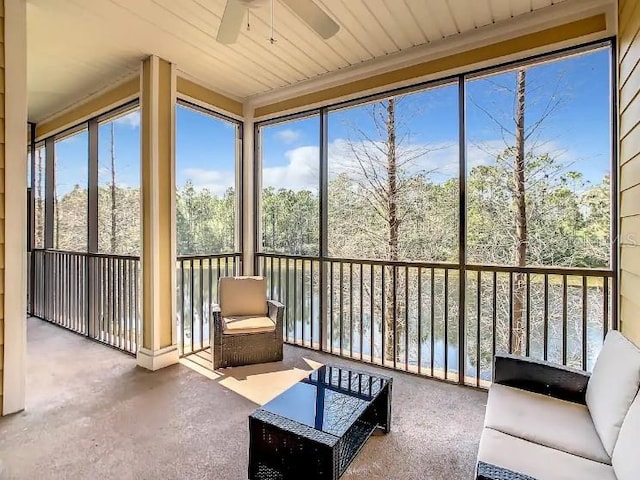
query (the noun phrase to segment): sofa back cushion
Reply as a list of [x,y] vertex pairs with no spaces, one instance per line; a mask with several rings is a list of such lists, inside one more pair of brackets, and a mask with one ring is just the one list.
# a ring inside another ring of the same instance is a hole
[[640,476],[640,394],[638,394],[624,419],[612,457],[612,463],[616,476],[618,480],[637,480]]
[[638,391],[640,384],[640,350],[636,347],[620,333],[612,330],[608,333],[601,351],[595,363],[593,373],[588,384],[586,394],[586,402],[596,430],[604,447],[608,454],[612,455],[624,419]]
[[250,277],[223,277],[219,279],[219,301],[222,317],[242,316],[258,316],[263,317],[267,315],[266,280],[262,277]]

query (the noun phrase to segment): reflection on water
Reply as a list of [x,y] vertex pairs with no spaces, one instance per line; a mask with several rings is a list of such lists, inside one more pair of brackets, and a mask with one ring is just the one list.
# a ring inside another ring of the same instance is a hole
[[[341,270],[326,269],[328,294],[326,299],[327,323],[322,336],[326,351],[375,363],[394,364],[394,338],[388,333],[395,330],[395,363],[397,368],[448,378],[457,377],[459,370],[459,274],[455,269],[398,268],[395,273],[395,296],[390,287],[394,272],[390,267],[374,266]],[[537,358],[546,358],[557,363],[563,363],[580,368],[583,362],[583,339],[586,339],[586,366],[590,369],[602,343],[603,333],[604,291],[601,279],[590,280],[583,292],[582,276],[566,285],[566,305],[563,304],[563,283],[549,275],[546,294],[543,279],[532,278],[522,326],[522,352]],[[466,287],[464,374],[469,382],[491,379],[493,353],[507,353],[517,329],[511,323],[510,275],[485,275],[478,281],[476,272],[468,272]],[[269,296],[285,304],[285,341],[320,349],[320,269],[318,261],[279,261],[263,264],[263,274],[267,279]],[[179,329],[185,351],[208,347],[210,334],[210,305],[216,301],[217,276],[196,270],[183,273],[184,282],[178,288]],[[395,312],[395,322],[383,323],[383,312]]]

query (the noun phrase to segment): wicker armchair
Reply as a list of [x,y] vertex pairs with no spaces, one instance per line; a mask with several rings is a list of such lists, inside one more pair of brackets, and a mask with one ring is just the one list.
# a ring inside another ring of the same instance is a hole
[[261,277],[221,277],[218,286],[219,304],[212,307],[213,326],[214,332],[211,344],[213,367],[215,369],[244,365],[280,361],[283,357],[283,326],[284,306],[280,303],[266,298],[266,280]]

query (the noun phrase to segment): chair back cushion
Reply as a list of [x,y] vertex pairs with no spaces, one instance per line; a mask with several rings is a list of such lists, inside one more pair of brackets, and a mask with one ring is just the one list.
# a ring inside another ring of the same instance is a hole
[[262,277],[254,277],[247,276],[243,277],[223,277],[219,279],[219,301],[222,317],[242,316],[266,316],[267,312],[266,293],[266,280]]
[[592,418],[595,428],[606,451],[611,456],[614,450],[623,421],[640,387],[640,350],[636,347],[619,332],[613,330],[608,333],[601,351],[595,363],[593,373],[588,384],[586,394],[586,403]]
[[612,459],[612,463],[616,476],[618,480],[637,480],[640,476],[640,395],[639,393],[631,406],[623,422],[613,454]]

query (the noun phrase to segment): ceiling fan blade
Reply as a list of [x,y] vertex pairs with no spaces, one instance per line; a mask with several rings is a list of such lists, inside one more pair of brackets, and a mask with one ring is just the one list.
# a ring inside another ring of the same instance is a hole
[[340,26],[312,0],[280,0],[287,6],[304,22],[306,23],[324,39],[328,39],[334,35],[339,31]]
[[217,35],[216,40],[223,44],[233,44],[237,39],[239,35],[245,15],[246,7],[236,0],[227,0],[224,12]]

